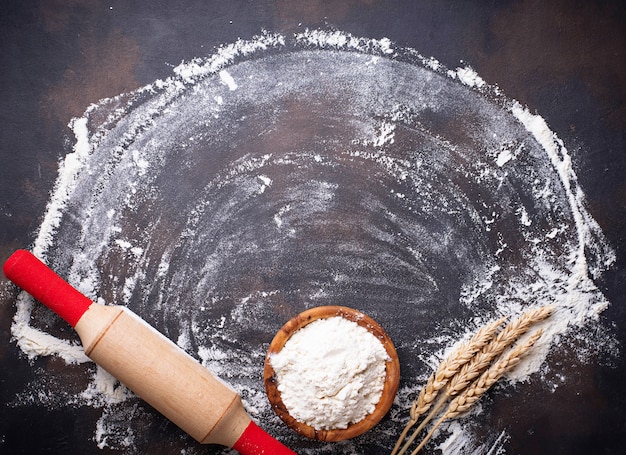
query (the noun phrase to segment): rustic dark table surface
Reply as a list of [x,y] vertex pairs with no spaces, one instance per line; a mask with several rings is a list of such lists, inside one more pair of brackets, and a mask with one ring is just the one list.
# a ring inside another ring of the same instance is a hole
[[[137,1],[7,1],[0,6],[0,113],[0,259],[3,263],[15,249],[32,246],[57,176],[59,160],[71,151],[73,135],[68,126],[71,118],[80,117],[91,104],[172,76],[172,68],[184,61],[213,54],[218,46],[253,37],[264,30],[289,36],[307,29],[338,30],[369,39],[387,38],[398,47],[415,49],[425,56],[433,56],[449,69],[469,65],[487,82],[542,116],[568,149],[588,208],[616,253],[616,261],[596,279],[596,285],[610,303],[593,329],[615,340],[614,349],[587,356],[584,363],[565,358],[552,360],[561,366],[564,379],[552,392],[530,382],[522,386],[523,400],[515,399],[517,388],[506,389],[500,402],[495,396],[477,421],[492,434],[506,433],[496,453],[521,454],[622,454],[626,448],[626,166],[626,9],[622,1],[382,1],[372,0],[320,1]],[[47,399],[19,400],[38,383],[44,396],[56,387],[36,382],[39,375],[60,375],[70,389],[80,390],[80,376],[89,377],[90,371],[74,367],[66,374],[64,362],[46,357],[29,360],[17,346],[10,329],[16,310],[17,290],[3,279],[0,295],[0,454],[66,453],[219,453],[223,449],[199,446],[144,405],[138,415],[148,423],[136,427],[132,444],[114,441],[99,450],[94,433],[103,411],[101,407],[62,404]],[[294,450],[306,447],[309,453],[330,453],[328,448],[289,437]],[[267,333],[260,333],[261,342],[267,344]],[[438,452],[435,443],[425,451]]]

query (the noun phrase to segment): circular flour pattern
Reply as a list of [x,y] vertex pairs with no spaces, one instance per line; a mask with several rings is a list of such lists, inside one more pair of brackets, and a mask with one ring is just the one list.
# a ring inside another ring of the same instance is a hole
[[[310,31],[291,37],[268,34],[222,47],[211,57],[181,64],[171,78],[94,105],[71,124],[77,138],[74,150],[65,157],[33,251],[91,298],[128,306],[241,392],[250,414],[273,434],[299,447],[299,453],[384,453],[392,448],[412,398],[452,343],[495,316],[513,314],[530,305],[555,304],[556,312],[535,354],[523,363],[511,380],[523,378],[539,370],[548,351],[568,329],[582,332],[608,303],[591,280],[614,260],[597,225],[588,213],[566,149],[542,119],[489,86],[469,68],[449,70],[409,49],[397,49],[387,40],[364,40],[339,32]],[[275,419],[263,393],[262,370],[267,343],[286,320],[308,307],[331,304],[357,307],[385,326],[404,360],[398,412],[363,437],[334,446],[299,440]],[[133,432],[128,430],[128,417],[137,413],[137,402],[102,371],[97,371],[86,391],[66,394],[56,405],[92,404],[103,408],[103,415],[94,431],[97,444],[133,452]],[[83,351],[58,320],[21,294],[12,331],[21,349],[30,356],[59,355],[69,362],[85,362]],[[500,436],[476,440],[462,422],[445,430],[454,433],[443,453],[481,451]],[[33,401],[44,400],[49,387],[44,378],[34,389]]]

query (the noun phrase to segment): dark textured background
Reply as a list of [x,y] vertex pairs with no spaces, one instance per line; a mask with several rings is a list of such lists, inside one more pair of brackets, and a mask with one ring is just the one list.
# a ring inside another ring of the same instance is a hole
[[[154,1],[4,0],[0,6],[0,259],[3,263],[14,249],[30,246],[57,173],[57,161],[68,151],[69,120],[103,97],[114,96],[171,75],[171,68],[184,60],[211,54],[217,45],[251,37],[264,29],[288,34],[306,28],[334,28],[368,38],[389,37],[396,45],[415,48],[423,55],[435,57],[450,68],[469,63],[489,84],[497,84],[508,97],[516,99],[543,117],[566,144],[590,209],[619,257],[598,285],[613,305],[601,315],[602,324],[617,334],[623,352],[626,339],[626,55],[626,7],[621,1],[545,0],[503,1],[322,1]],[[509,454],[623,454],[626,446],[626,353],[618,359],[600,359],[568,373],[568,381],[536,403],[520,405],[505,398],[495,403],[486,422],[507,428],[511,438],[507,446]],[[36,366],[21,357],[10,335],[14,292],[0,304],[0,453],[101,453],[90,439],[100,411],[87,408],[51,410],[42,407],[10,408],[6,405],[34,375]],[[171,424],[154,442],[143,447],[144,453],[170,453],[181,436]]]

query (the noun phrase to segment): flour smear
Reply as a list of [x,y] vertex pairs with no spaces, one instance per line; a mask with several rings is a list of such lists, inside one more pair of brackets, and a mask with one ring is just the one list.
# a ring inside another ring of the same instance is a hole
[[[566,381],[568,372],[554,371],[546,354],[573,349],[562,340],[575,340],[580,363],[588,356],[611,354],[612,334],[600,333],[598,315],[609,304],[592,282],[614,261],[614,255],[587,209],[567,149],[543,119],[487,84],[469,67],[449,69],[412,49],[397,48],[391,41],[360,38],[337,31],[307,31],[290,37],[269,33],[221,47],[212,56],[182,63],[171,77],[93,105],[71,124],[76,137],[75,146],[59,164],[59,174],[32,251],[88,296],[101,302],[127,305],[239,391],[250,414],[267,430],[302,453],[360,454],[389,452],[406,418],[409,405],[431,372],[454,344],[492,318],[517,314],[531,305],[554,304],[555,311],[535,352],[508,377],[512,383],[524,380],[550,382],[557,372]],[[265,397],[262,379],[263,358],[273,336],[291,316],[319,304],[355,307],[377,320],[391,336],[403,361],[400,392],[389,417],[362,437],[334,445],[302,440],[278,421]],[[77,341],[52,314],[21,293],[11,332],[27,357],[58,356],[70,364],[84,364],[85,385],[66,391],[54,373],[42,371],[39,379],[25,388],[12,404],[43,403],[52,407],[89,405],[103,410],[93,434],[96,444],[129,453],[139,451],[145,428],[155,424],[156,417],[110,376],[90,365]],[[508,436],[500,431],[480,440],[473,435],[473,415],[443,426],[431,444],[445,454],[501,453]],[[193,442],[180,440],[184,453],[201,453]]]

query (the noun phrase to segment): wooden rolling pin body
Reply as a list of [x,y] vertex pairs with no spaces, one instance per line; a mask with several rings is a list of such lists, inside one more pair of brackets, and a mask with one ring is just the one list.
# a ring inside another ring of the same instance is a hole
[[63,280],[32,254],[20,249],[5,262],[4,271],[7,277],[54,311],[74,327],[80,337],[87,355],[121,382],[200,443],[213,443],[232,447],[244,455],[267,453],[289,455],[296,455],[253,423],[245,411],[238,394],[176,345],[128,309],[118,306],[107,306],[94,303]]
[[[122,307],[92,304],[77,323],[75,329],[79,335],[86,353],[90,358],[200,443],[216,443],[232,447],[251,420],[244,411],[238,394],[169,340],[129,310]],[[222,428],[215,428],[221,424]]]

